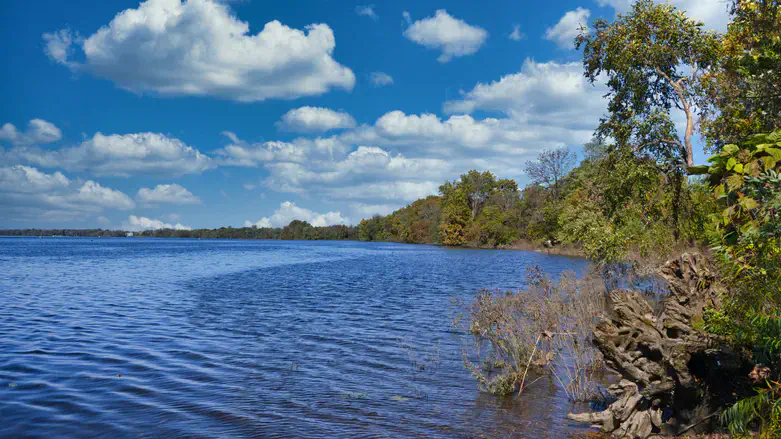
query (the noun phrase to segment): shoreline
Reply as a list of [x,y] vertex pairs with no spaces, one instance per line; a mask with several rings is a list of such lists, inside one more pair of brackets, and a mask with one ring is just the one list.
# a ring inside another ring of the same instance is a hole
[[509,245],[495,246],[465,245],[457,246],[434,243],[417,243],[393,241],[363,241],[359,239],[290,239],[290,240],[267,238],[211,237],[188,237],[166,236],[145,236],[141,235],[127,236],[100,235],[96,236],[62,235],[35,235],[31,234],[21,235],[10,235],[0,234],[0,238],[34,238],[38,237],[53,238],[88,238],[92,239],[101,238],[130,239],[150,239],[219,240],[264,241],[309,241],[314,242],[331,241],[391,243],[414,245],[428,245],[448,248],[461,249],[501,250],[524,251],[533,251],[550,255],[586,258],[581,248],[559,245],[549,248],[539,245],[527,240],[519,240]]

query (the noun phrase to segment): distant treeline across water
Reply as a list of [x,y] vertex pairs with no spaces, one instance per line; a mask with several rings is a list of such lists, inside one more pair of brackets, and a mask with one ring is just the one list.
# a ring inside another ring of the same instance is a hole
[[283,228],[268,228],[246,227],[237,228],[229,227],[223,227],[216,229],[205,229],[183,230],[167,229],[136,231],[93,229],[0,229],[0,236],[54,236],[77,237],[127,237],[131,232],[133,237],[185,238],[224,239],[272,239],[295,240],[358,240],[358,232],[356,227],[352,226],[339,225],[316,227],[306,222],[295,220]]

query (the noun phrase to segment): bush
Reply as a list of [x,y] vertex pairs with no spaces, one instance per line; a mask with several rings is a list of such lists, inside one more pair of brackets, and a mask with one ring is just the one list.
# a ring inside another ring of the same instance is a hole
[[506,394],[523,390],[533,383],[531,374],[538,376],[551,375],[558,381],[570,399],[578,401],[588,400],[597,394],[592,375],[601,368],[601,355],[590,341],[593,328],[598,318],[604,314],[605,304],[601,277],[595,272],[578,281],[572,273],[564,273],[558,283],[551,282],[539,267],[530,267],[527,271],[528,289],[520,291],[503,293],[482,290],[472,303],[465,307],[467,318],[460,314],[455,323],[465,325],[472,343],[463,352],[465,366],[471,371],[484,391],[495,394]]

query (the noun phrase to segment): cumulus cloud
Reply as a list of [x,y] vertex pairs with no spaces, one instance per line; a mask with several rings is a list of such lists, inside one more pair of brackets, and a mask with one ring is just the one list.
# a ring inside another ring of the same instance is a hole
[[[372,123],[350,128],[330,137],[298,138],[288,142],[267,142],[253,145],[243,141],[233,134],[229,137],[239,149],[226,148],[220,153],[223,160],[232,159],[244,165],[263,167],[268,174],[260,184],[272,190],[349,204],[399,206],[437,192],[441,183],[471,169],[488,170],[507,178],[525,178],[518,164],[535,157],[542,149],[567,146],[576,147],[588,141],[606,108],[604,84],[591,85],[583,76],[580,63],[537,62],[528,58],[517,73],[509,74],[490,82],[476,84],[471,90],[462,91],[461,99],[444,103],[444,117],[432,113],[410,114],[397,110],[389,111]],[[348,208],[351,218],[359,218],[358,212]],[[476,117],[477,112],[495,113],[487,117]]]
[[579,7],[575,10],[566,12],[556,25],[547,29],[544,38],[554,42],[561,48],[566,49],[574,49],[574,40],[579,34],[582,28],[587,27],[590,10]]
[[[265,186],[278,191],[305,194],[316,194],[338,199],[357,199],[366,200],[379,199],[403,202],[413,201],[423,186],[427,192],[433,187],[435,192],[438,185],[434,180],[443,178],[449,169],[449,165],[445,160],[431,158],[409,159],[400,154],[393,155],[379,147],[360,146],[340,161],[319,161],[303,163],[275,163],[266,165],[271,175],[263,182]],[[368,182],[379,183],[372,186],[365,185]]]
[[371,85],[375,87],[380,87],[394,84],[393,83],[393,78],[389,75],[383,72],[372,72],[369,77]]
[[128,210],[135,207],[135,203],[126,195],[120,191],[103,186],[94,181],[71,180],[60,172],[48,174],[36,168],[22,165],[0,167],[0,207],[11,218],[26,220],[38,219],[67,220],[83,218],[88,215],[101,212],[106,209]]
[[418,199],[437,194],[441,182],[429,181],[418,182],[410,181],[388,181],[390,182],[372,183],[365,183],[350,187],[339,187],[328,189],[329,196],[334,198],[352,200],[378,200],[411,202]]
[[520,26],[518,25],[514,25],[513,30],[508,36],[509,39],[514,41],[518,41],[522,40],[526,38],[526,35],[522,32],[520,30]]
[[160,220],[147,218],[148,217],[140,217],[133,215],[129,215],[128,220],[123,223],[122,229],[132,231],[157,230],[165,229],[184,230],[193,230],[190,226],[183,225],[179,223],[174,224],[166,223]]
[[354,217],[363,219],[372,217],[376,215],[385,216],[402,207],[404,205],[396,204],[368,204],[357,202],[353,202],[349,204],[350,209],[353,213]]
[[37,166],[48,168],[60,168],[70,171],[85,171],[96,175],[127,176],[138,173],[158,173],[170,175],[181,175],[201,172],[212,167],[211,158],[178,139],[158,133],[117,134],[107,135],[98,132],[91,138],[76,146],[63,148],[56,150],[48,150],[32,147],[15,147],[4,154],[8,160],[24,161]]
[[[679,9],[685,11],[688,16],[703,22],[706,27],[721,31],[726,31],[730,19],[728,9],[730,3],[723,0],[667,0],[667,2],[673,4]],[[629,11],[634,0],[596,0],[600,6],[609,6],[614,8],[617,13],[623,13]]]
[[194,195],[188,190],[182,186],[177,184],[160,184],[153,189],[147,188],[141,188],[136,195],[136,199],[141,203],[146,205],[167,204],[201,204],[200,198]]
[[[78,38],[66,29],[44,35],[46,54],[53,60],[79,72],[86,72],[112,81],[120,87],[137,93],[152,92],[163,95],[208,96],[245,102],[262,101],[268,99],[290,99],[323,94],[333,88],[351,90],[355,82],[355,73],[332,58],[336,43],[332,29],[327,24],[312,24],[301,30],[288,27],[278,21],[271,21],[257,34],[249,34],[249,23],[239,20],[227,5],[213,0],[149,0],[140,4],[137,9],[127,9],[116,15],[112,21],[87,38]],[[85,58],[84,64],[71,60],[74,45],[78,45]]]
[[14,145],[18,145],[25,146],[30,145],[51,143],[60,140],[62,136],[61,130],[51,123],[41,119],[31,119],[28,124],[27,130],[20,132],[13,124],[5,123],[0,129],[0,141],[6,141]]
[[498,80],[488,83],[478,83],[472,90],[462,93],[462,99],[445,102],[444,109],[446,113],[472,113],[478,110],[497,111],[511,116],[515,119],[532,123],[551,124],[572,130],[595,129],[598,119],[606,109],[606,102],[603,97],[607,91],[603,81],[599,81],[594,85],[590,84],[582,74],[582,65],[576,62],[570,63],[561,63],[555,62],[539,63],[526,58],[520,72],[503,76]]
[[[296,193],[306,196],[318,196],[337,201],[349,201],[370,205],[396,205],[437,193],[439,184],[470,169],[490,170],[503,177],[524,178],[517,164],[533,158],[544,148],[582,145],[592,137],[593,132],[606,108],[604,84],[592,85],[582,76],[582,67],[579,63],[537,62],[527,58],[519,72],[504,76],[492,82],[476,84],[471,90],[462,92],[462,99],[446,102],[444,109],[451,116],[443,117],[431,113],[408,114],[398,110],[388,111],[372,124],[359,126],[329,138],[332,143],[348,147],[350,151],[331,158],[309,159],[296,162],[268,162],[264,165],[270,174],[263,184],[276,191]],[[479,111],[497,113],[496,117],[477,118],[471,114]]]
[[366,16],[376,21],[379,17],[374,10],[375,5],[371,5],[360,5],[355,8],[356,13],[360,16]]
[[279,128],[287,131],[304,132],[323,132],[336,129],[356,127],[356,123],[355,119],[347,113],[342,111],[335,111],[327,108],[317,107],[306,106],[295,109],[292,109],[282,116],[281,120],[277,124]]
[[[299,162],[303,161],[307,158],[309,151],[309,145],[301,145],[289,142],[275,141],[253,143],[242,140],[234,133],[226,131],[221,133],[230,139],[232,143],[214,152],[220,157],[220,165],[255,167],[267,162],[282,161]],[[310,141],[302,141],[302,143],[306,143]]]
[[349,219],[342,216],[340,212],[335,212],[331,211],[321,214],[305,208],[299,207],[294,203],[289,201],[284,201],[280,206],[270,217],[264,217],[254,223],[245,220],[244,227],[256,226],[260,228],[283,227],[287,225],[294,220],[305,221],[316,227],[320,227],[334,225],[344,225],[349,224]]
[[[454,57],[460,57],[476,53],[488,38],[488,33],[485,29],[467,24],[465,21],[453,17],[444,10],[437,10],[433,17],[429,17],[410,23],[404,33],[405,38],[431,49],[436,49],[441,51],[438,61],[442,63],[448,62]],[[409,13],[404,17],[409,21]]]

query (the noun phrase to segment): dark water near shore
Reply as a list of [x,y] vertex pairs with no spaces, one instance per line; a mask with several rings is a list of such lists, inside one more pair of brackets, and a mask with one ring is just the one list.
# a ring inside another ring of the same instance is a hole
[[[460,360],[464,336],[450,328],[453,296],[470,299],[479,288],[521,288],[525,264],[536,263],[551,273],[585,268],[584,260],[522,251],[461,250],[396,244],[345,242],[214,241],[138,239],[0,238],[0,437],[216,437],[299,438],[507,437],[560,438],[583,428],[565,419],[571,405],[554,383],[541,380],[523,397],[499,398],[481,393]],[[409,355],[430,360],[423,372],[414,367]]]

